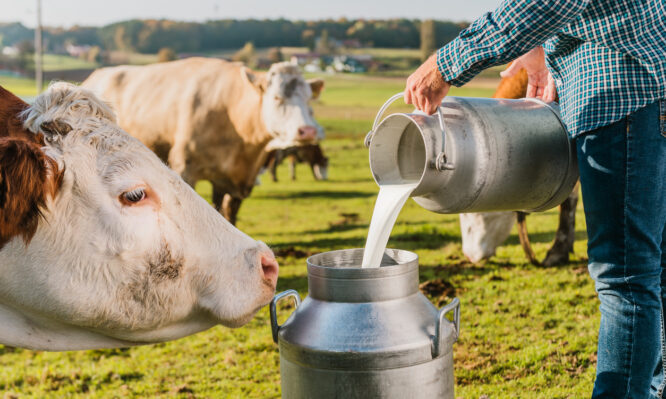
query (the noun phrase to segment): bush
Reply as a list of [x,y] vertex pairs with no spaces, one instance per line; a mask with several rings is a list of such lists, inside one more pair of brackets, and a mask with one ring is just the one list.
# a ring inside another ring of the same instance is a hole
[[162,47],[157,54],[158,62],[167,62],[172,61],[177,59],[176,53],[175,53],[173,49],[166,47]]

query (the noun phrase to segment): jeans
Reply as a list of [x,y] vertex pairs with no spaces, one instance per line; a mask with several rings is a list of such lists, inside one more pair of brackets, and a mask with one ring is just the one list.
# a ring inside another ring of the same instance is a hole
[[618,122],[583,134],[576,141],[581,183],[588,234],[589,271],[594,281],[600,302],[601,324],[599,329],[597,373],[592,398],[664,398],[664,355],[664,307],[666,296],[666,112],[666,101],[662,100],[640,109]]

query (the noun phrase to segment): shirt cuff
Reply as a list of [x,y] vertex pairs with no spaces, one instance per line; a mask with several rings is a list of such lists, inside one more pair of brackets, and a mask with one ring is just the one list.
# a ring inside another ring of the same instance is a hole
[[462,51],[460,48],[461,42],[457,38],[438,50],[436,56],[438,69],[443,79],[454,86],[458,87],[462,86],[471,80],[476,74],[470,71],[466,71],[463,66],[460,65],[459,60],[463,59]]

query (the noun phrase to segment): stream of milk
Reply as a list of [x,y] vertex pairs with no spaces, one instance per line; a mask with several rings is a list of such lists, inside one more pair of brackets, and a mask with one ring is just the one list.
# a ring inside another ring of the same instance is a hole
[[413,191],[418,186],[418,182],[409,184],[400,184],[380,185],[379,191],[375,205],[366,242],[361,268],[366,268],[379,267],[391,232],[399,214],[401,209]]

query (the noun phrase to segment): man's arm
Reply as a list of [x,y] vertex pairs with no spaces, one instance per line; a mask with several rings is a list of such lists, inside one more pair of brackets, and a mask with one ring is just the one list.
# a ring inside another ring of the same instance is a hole
[[588,4],[590,0],[504,0],[495,11],[485,14],[460,33],[458,37],[437,51],[437,66],[444,80],[456,86],[462,86],[483,70],[489,67],[506,63],[542,44],[569,23],[579,16]]
[[413,74],[408,78],[405,96],[406,103],[412,103],[425,112],[432,113],[448,91],[450,85],[460,86],[466,83],[482,70],[492,66],[506,63],[540,45],[580,15],[591,0],[504,0],[495,11],[486,14],[476,20],[467,28],[460,32],[458,37],[440,49]]

